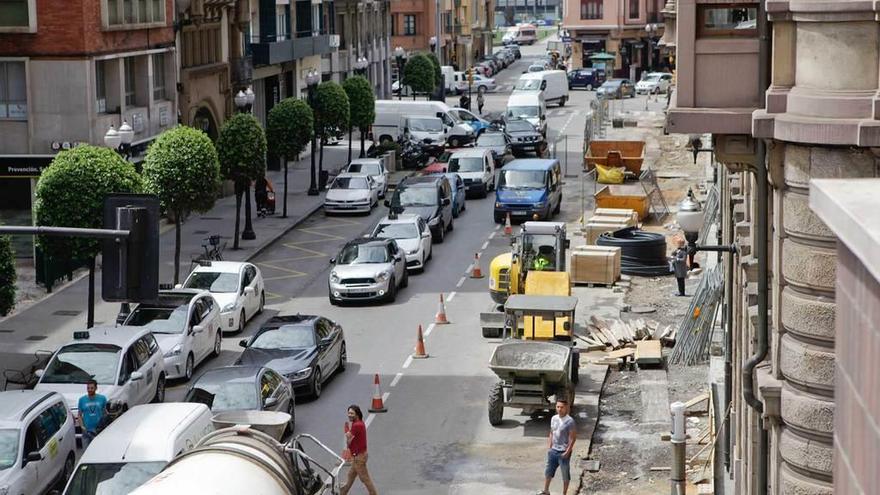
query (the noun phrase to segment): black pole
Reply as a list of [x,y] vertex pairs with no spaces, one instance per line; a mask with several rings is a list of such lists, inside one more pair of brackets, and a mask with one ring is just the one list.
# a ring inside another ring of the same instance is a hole
[[245,225],[242,235],[242,240],[254,240],[256,237],[252,224],[250,185],[251,184],[247,183],[245,185]]
[[87,328],[92,328],[94,325],[95,290],[95,258],[93,255],[88,262],[89,275],[88,276],[88,287]]
[[[310,161],[311,159],[310,174],[310,185],[307,195],[314,196],[319,194],[316,182],[316,174],[315,151],[316,144],[314,132],[314,123],[313,126],[313,135],[311,140]],[[310,84],[308,87],[308,98],[309,104],[314,113],[314,84]]]
[[402,99],[403,85],[403,56],[397,56],[398,76],[398,90],[399,101],[403,100]]

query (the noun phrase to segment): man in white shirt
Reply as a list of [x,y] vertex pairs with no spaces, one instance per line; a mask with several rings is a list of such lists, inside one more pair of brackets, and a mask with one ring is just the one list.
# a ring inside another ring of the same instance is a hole
[[570,459],[576,439],[576,425],[574,420],[569,414],[569,405],[566,399],[558,399],[556,403],[557,414],[551,418],[551,429],[548,440],[547,464],[545,470],[545,482],[543,491],[538,495],[549,495],[550,484],[556,472],[557,468],[561,468],[563,483],[563,495],[567,495],[571,478],[570,469]]

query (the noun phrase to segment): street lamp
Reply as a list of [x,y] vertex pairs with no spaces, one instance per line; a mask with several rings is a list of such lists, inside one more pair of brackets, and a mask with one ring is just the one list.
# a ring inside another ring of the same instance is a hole
[[647,32],[648,36],[647,40],[649,57],[648,62],[648,66],[649,70],[653,70],[654,63],[654,43],[653,39],[655,35],[659,30],[659,25],[650,23],[645,26],[645,31]]
[[[315,107],[315,91],[320,80],[320,74],[314,69],[310,69],[307,73],[305,80],[308,92],[308,102],[314,113]],[[310,196],[318,195],[319,193],[316,183],[315,156],[316,140],[314,131],[311,142],[311,167],[310,186],[308,192]]]
[[689,263],[691,267],[695,267],[693,259],[697,251],[706,251],[736,253],[737,249],[735,244],[728,245],[706,246],[697,245],[697,241],[705,220],[704,213],[700,204],[696,199],[691,188],[689,188],[687,195],[679,204],[676,219],[685,236],[688,246]]
[[[104,145],[117,152],[124,160],[129,161],[131,145],[134,137],[134,131],[127,121],[124,119],[118,130],[111,124],[104,136]],[[120,311],[117,316],[117,323],[121,325],[131,312],[130,304],[127,302],[123,302],[120,307]],[[90,311],[93,311],[93,304],[90,304]]]
[[404,49],[400,46],[395,48],[394,52],[396,60],[398,72],[398,92],[399,100],[402,100],[403,86],[403,79],[404,61],[406,57],[406,53]]
[[234,98],[234,102],[237,108],[242,112],[246,112],[250,113],[252,107],[255,100],[255,95],[251,87],[249,87],[244,90],[239,91]]
[[366,72],[366,68],[368,67],[369,63],[368,59],[365,57],[358,57],[355,63],[355,70],[358,75],[364,76]]

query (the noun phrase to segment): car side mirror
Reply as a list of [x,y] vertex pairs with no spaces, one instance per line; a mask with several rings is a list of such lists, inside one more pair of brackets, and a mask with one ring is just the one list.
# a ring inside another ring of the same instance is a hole
[[193,334],[197,334],[202,332],[206,329],[201,325],[194,325],[191,329]]
[[426,231],[421,234],[422,239],[423,238],[427,238],[431,235],[429,231]]
[[25,458],[25,463],[37,462],[42,461],[43,457],[39,451],[34,451],[28,453]]
[[336,258],[334,257],[332,258],[330,258],[329,263],[331,264],[335,264],[336,260]]
[[183,285],[181,284],[177,284],[173,287],[176,289],[180,289],[183,288]]
[[243,293],[246,295],[253,295],[255,292],[254,288],[249,286],[244,288]]
[[141,372],[137,371],[133,371],[130,375],[130,380],[133,381],[137,381],[143,379],[143,375]]
[[275,397],[267,397],[264,401],[264,408],[269,408],[274,406],[278,404],[278,399]]
[[243,348],[247,348],[248,346],[248,340],[246,339],[241,339],[239,342],[239,346]]
[[36,371],[35,369],[34,375],[39,378],[41,378],[42,377],[44,373],[44,369],[37,369]]
[[443,198],[442,203],[443,206],[447,206],[451,204],[451,202],[449,198]]
[[384,206],[389,207],[390,209],[391,205],[390,201],[386,199],[386,200],[383,201]]

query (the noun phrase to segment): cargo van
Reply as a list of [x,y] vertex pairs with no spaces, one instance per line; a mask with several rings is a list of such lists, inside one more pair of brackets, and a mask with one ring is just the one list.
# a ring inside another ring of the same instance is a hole
[[64,495],[86,495],[128,493],[149,480],[159,472],[178,455],[193,448],[203,437],[214,430],[211,412],[207,405],[199,403],[155,403],[135,406],[120,416],[91,441],[81,458],[65,488]]
[[383,100],[377,100],[375,104],[375,111],[376,115],[372,129],[372,140],[381,142],[396,141],[404,130],[400,125],[402,117],[415,116],[438,117],[448,129],[447,143],[454,147],[458,147],[473,141],[475,137],[474,129],[469,125],[461,121],[451,110],[449,106],[442,102],[421,100],[415,101]]
[[507,164],[501,171],[496,188],[496,196],[494,210],[494,222],[499,223],[504,222],[509,213],[512,220],[547,220],[560,211],[562,198],[562,176],[560,164],[557,159],[515,159]]
[[569,96],[569,91],[568,80],[566,72],[561,70],[545,70],[543,71],[526,73],[520,76],[513,89],[513,94],[521,93],[542,92],[545,104],[556,103],[560,106],[564,106]]
[[509,29],[502,39],[503,44],[533,45],[537,40],[537,31],[535,26],[530,24],[522,24],[509,28]]
[[401,117],[401,125],[403,128],[404,134],[409,133],[410,137],[416,141],[421,142],[427,140],[431,142],[445,143],[447,141],[449,128],[443,125],[443,121],[439,117],[419,116],[410,116]]
[[505,119],[523,119],[528,121],[546,137],[546,106],[541,92],[518,92],[510,95],[505,113]]

